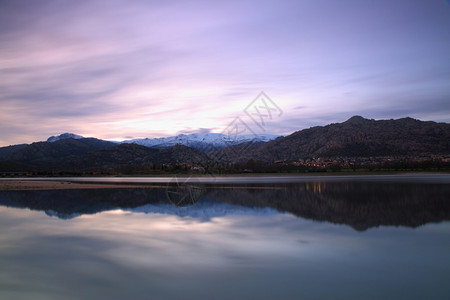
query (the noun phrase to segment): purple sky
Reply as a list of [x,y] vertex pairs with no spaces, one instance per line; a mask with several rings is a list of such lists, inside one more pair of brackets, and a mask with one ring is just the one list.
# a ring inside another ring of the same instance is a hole
[[208,129],[220,133],[236,116],[245,117],[243,110],[262,90],[283,110],[283,115],[268,122],[265,128],[267,133],[284,134],[312,126],[343,121],[356,113],[367,118],[386,119],[409,116],[420,119],[450,122],[450,6],[447,0],[395,0],[195,1],[106,0],[102,1],[40,1],[0,0],[0,146],[46,139],[50,135],[69,132],[106,139],[119,139],[163,136]]

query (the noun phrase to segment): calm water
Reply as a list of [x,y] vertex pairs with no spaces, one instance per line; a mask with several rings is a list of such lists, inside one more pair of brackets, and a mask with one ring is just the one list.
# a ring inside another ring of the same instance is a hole
[[194,184],[186,186],[171,185],[167,188],[117,189],[111,190],[0,191],[0,299],[448,299],[450,294],[450,188],[448,175],[424,178],[379,178],[329,179],[317,178],[300,182],[279,182],[275,184],[248,182],[240,184],[227,182],[214,185]]

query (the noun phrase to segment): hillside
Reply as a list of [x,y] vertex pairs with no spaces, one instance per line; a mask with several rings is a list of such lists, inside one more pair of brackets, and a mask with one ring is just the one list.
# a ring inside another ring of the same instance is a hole
[[194,162],[199,163],[206,162],[209,158],[205,154],[196,149],[181,145],[177,145],[173,147],[164,149],[150,148],[144,146],[133,144],[122,144],[110,148],[97,151],[93,151],[89,153],[71,161],[65,165],[69,168],[77,168],[85,170],[107,170],[112,168],[125,167],[140,168],[145,166],[167,164],[190,163]]
[[360,157],[383,156],[425,155],[434,154],[450,154],[450,124],[416,120],[411,118],[405,118],[394,120],[372,120],[363,118],[359,116],[355,116],[344,122],[332,124],[325,126],[319,126],[295,132],[288,136],[264,143],[260,143],[246,147],[244,151],[238,147],[222,149],[213,154],[219,157],[225,156],[229,161],[245,161],[252,159],[271,162],[271,161],[282,160],[292,161],[300,159],[322,157],[326,158],[335,157]]
[[6,159],[0,160],[0,171],[67,171],[71,172],[88,171],[117,171],[117,170],[129,172],[140,171],[154,165],[190,163],[202,163],[208,160],[207,155],[194,148],[181,145],[163,149],[151,148],[134,144],[118,144],[90,138],[76,139],[68,138],[56,141],[33,143],[11,154]]
[[0,148],[0,160],[8,157],[15,152],[16,152],[26,147],[28,145],[26,144],[17,144],[19,145],[14,145],[3,147]]
[[59,166],[63,164],[71,158],[80,156],[92,151],[109,148],[117,145],[115,143],[92,138],[84,138],[80,139],[68,138],[67,139],[63,139],[52,142],[36,142],[26,146],[10,154],[7,158],[8,161],[25,164],[32,167],[55,166]]

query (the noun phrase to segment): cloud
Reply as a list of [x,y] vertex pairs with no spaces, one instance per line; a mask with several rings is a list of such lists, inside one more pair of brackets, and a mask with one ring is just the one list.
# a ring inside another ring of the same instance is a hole
[[205,134],[212,133],[210,132],[214,129],[208,128],[201,128],[195,129],[187,128],[189,129],[182,130],[177,133],[178,134],[195,134],[193,133]]
[[445,97],[449,95],[450,65],[446,58],[450,50],[449,17],[439,4],[416,1],[379,1],[366,6],[357,1],[335,2],[269,1],[147,1],[94,1],[0,1],[0,134],[0,145],[38,140],[65,131],[103,138],[118,139],[127,136],[154,136],[199,131],[204,127],[220,133],[262,90],[268,93],[286,113],[283,120],[277,121],[269,130],[285,134],[296,129],[290,120],[302,119],[306,125],[354,114],[388,118],[404,113],[418,117],[450,121]]

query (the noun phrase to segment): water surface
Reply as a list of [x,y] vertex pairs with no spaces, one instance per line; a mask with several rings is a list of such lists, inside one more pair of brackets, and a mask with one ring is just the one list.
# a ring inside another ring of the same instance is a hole
[[[38,191],[0,191],[0,299],[284,299],[446,299],[450,293],[448,282],[450,275],[450,186],[438,180],[408,181],[347,180],[297,182],[272,184],[196,185],[194,195],[190,188],[182,189],[178,187],[127,189]],[[168,192],[186,192],[193,197]]]

